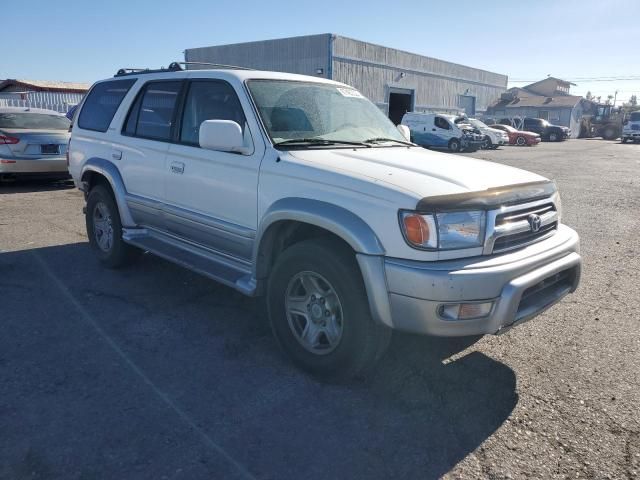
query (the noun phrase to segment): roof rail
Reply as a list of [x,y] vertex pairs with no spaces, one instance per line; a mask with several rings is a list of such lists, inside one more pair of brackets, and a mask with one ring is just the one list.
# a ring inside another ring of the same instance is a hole
[[123,76],[141,74],[156,73],[180,71],[183,69],[176,62],[172,62],[167,68],[162,67],[159,69],[137,68],[123,68],[119,69],[114,77],[118,77]]
[[239,66],[222,64],[203,62],[190,62],[192,61],[186,62],[172,62],[169,66],[170,70],[172,67],[182,69],[180,66],[183,65],[189,66],[190,65],[207,66],[214,67],[217,69],[228,69],[249,70],[253,70],[252,68]]
[[162,67],[159,69],[137,68],[123,68],[119,69],[114,77],[118,77],[132,75],[154,73],[170,72],[183,71],[182,64],[187,66],[192,65],[207,66],[219,69],[229,69],[248,70],[252,70],[251,68],[238,66],[201,62],[171,62],[167,68]]

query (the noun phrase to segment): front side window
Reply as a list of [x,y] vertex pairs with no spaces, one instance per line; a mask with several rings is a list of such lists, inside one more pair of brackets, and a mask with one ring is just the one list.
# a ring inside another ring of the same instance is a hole
[[238,123],[245,132],[246,128],[245,116],[238,98],[232,86],[223,81],[193,81],[190,86],[186,98],[180,133],[180,142],[198,146],[200,125],[207,120],[229,120]]
[[70,121],[64,116],[58,115],[28,112],[0,112],[0,128],[17,129],[32,129],[55,130],[69,130]]
[[451,127],[447,121],[447,120],[442,117],[435,117],[435,121],[434,122],[436,127],[447,130]]
[[395,142],[407,142],[384,113],[355,89],[337,85],[309,82],[278,80],[250,80],[247,84],[262,121],[273,143],[302,141],[334,143],[347,142],[360,143],[375,142],[385,139]]
[[77,126],[83,129],[106,132],[112,120],[122,101],[129,90],[136,80],[134,79],[101,82],[97,84],[92,88],[82,106],[78,119]]
[[144,92],[140,95],[130,110],[124,129],[124,134],[145,138],[164,141],[168,141],[171,139],[174,115],[177,104],[178,95],[182,87],[182,81],[149,82],[144,88]]

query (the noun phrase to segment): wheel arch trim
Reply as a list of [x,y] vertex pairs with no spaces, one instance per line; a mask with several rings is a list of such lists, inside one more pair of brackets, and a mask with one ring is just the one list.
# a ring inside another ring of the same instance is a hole
[[81,179],[84,191],[88,194],[87,188],[85,185],[86,180],[90,174],[96,174],[100,175],[106,179],[111,187],[118,209],[121,221],[123,227],[135,227],[136,225],[127,205],[126,198],[127,192],[121,175],[116,165],[105,159],[97,157],[92,157],[86,161],[82,168]]

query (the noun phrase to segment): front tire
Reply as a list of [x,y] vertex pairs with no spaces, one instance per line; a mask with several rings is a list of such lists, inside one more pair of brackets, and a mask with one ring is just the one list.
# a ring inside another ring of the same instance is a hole
[[483,149],[487,150],[493,148],[493,144],[490,137],[489,136],[485,136],[484,140],[483,138],[482,149]]
[[85,218],[87,234],[90,244],[96,255],[103,264],[110,268],[116,268],[128,263],[136,248],[125,243],[122,238],[122,225],[116,203],[110,191],[102,185],[98,185],[91,189],[87,199],[87,205]]
[[461,144],[459,140],[454,138],[449,141],[448,146],[449,150],[456,153],[460,151],[461,149]]
[[353,253],[339,242],[331,239],[315,239],[297,243],[285,250],[278,259],[270,276],[267,291],[268,310],[273,333],[280,346],[296,366],[325,380],[342,381],[361,375],[371,368],[382,355],[389,342],[391,330],[374,322],[372,318],[361,274]]
[[558,133],[552,132],[549,135],[549,141],[554,142],[560,141],[560,136]]
[[521,146],[523,146],[527,144],[526,138],[523,136],[518,136],[516,139],[516,145]]

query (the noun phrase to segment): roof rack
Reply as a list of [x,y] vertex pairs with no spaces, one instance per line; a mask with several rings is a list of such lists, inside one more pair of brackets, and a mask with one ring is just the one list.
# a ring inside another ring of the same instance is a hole
[[114,77],[118,77],[132,75],[154,73],[156,73],[183,71],[182,65],[190,66],[191,65],[206,66],[213,67],[217,69],[227,69],[248,70],[252,70],[251,68],[231,65],[220,64],[201,62],[171,62],[167,68],[162,67],[159,69],[137,68],[123,68],[119,69]]

